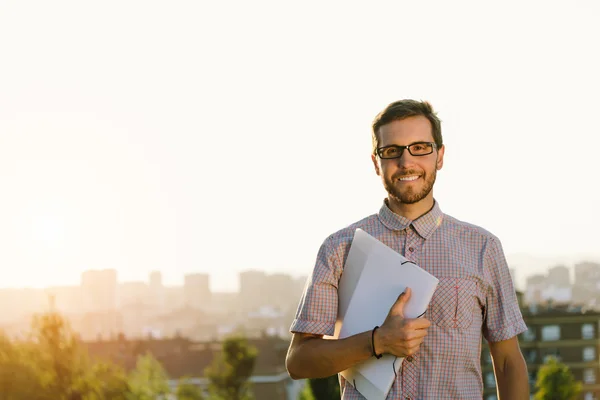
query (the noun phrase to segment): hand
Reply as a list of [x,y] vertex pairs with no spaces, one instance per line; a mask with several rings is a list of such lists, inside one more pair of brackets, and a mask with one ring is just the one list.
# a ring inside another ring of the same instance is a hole
[[407,288],[405,292],[401,294],[391,308],[382,326],[375,331],[374,344],[376,354],[388,353],[400,357],[404,357],[415,354],[419,349],[422,342],[427,334],[427,328],[432,324],[425,318],[408,319],[404,317],[404,307],[411,295],[411,289]]

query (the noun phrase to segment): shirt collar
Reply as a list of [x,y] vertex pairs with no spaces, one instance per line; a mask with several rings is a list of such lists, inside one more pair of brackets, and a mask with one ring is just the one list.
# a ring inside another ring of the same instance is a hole
[[384,226],[391,230],[403,230],[407,228],[412,224],[418,234],[426,239],[430,237],[441,224],[443,219],[443,214],[437,202],[434,199],[434,205],[430,211],[413,221],[394,213],[388,206],[385,200],[378,214],[379,219]]

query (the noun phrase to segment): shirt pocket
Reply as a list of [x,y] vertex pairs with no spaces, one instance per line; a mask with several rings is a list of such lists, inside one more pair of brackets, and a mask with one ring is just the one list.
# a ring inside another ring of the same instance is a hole
[[433,323],[440,327],[454,329],[468,329],[472,323],[477,303],[477,283],[471,279],[451,278],[441,278],[432,300],[431,316]]

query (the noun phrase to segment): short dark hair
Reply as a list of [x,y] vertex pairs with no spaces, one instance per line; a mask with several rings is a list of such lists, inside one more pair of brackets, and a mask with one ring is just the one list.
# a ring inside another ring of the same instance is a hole
[[378,131],[380,127],[396,120],[400,120],[414,116],[424,116],[429,120],[432,128],[432,133],[435,144],[438,149],[443,146],[443,142],[441,130],[441,122],[434,110],[429,102],[406,99],[391,103],[381,112],[375,118],[372,125],[372,136],[373,154],[376,154],[376,150],[379,145]]

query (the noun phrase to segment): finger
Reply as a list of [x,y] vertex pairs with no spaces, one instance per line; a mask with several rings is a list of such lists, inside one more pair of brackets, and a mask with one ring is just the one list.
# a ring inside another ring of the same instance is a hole
[[424,338],[427,334],[427,330],[422,329],[420,330],[412,330],[405,333],[401,336],[402,339],[406,341],[417,340],[423,340]]
[[411,290],[410,288],[406,288],[404,292],[400,294],[396,301],[391,308],[390,313],[390,314],[395,315],[403,315],[403,310],[404,306],[410,297],[411,295]]
[[428,320],[424,318],[418,318],[416,319],[411,319],[407,321],[406,320],[405,326],[406,328],[414,330],[420,330],[429,328],[431,326],[431,322]]

